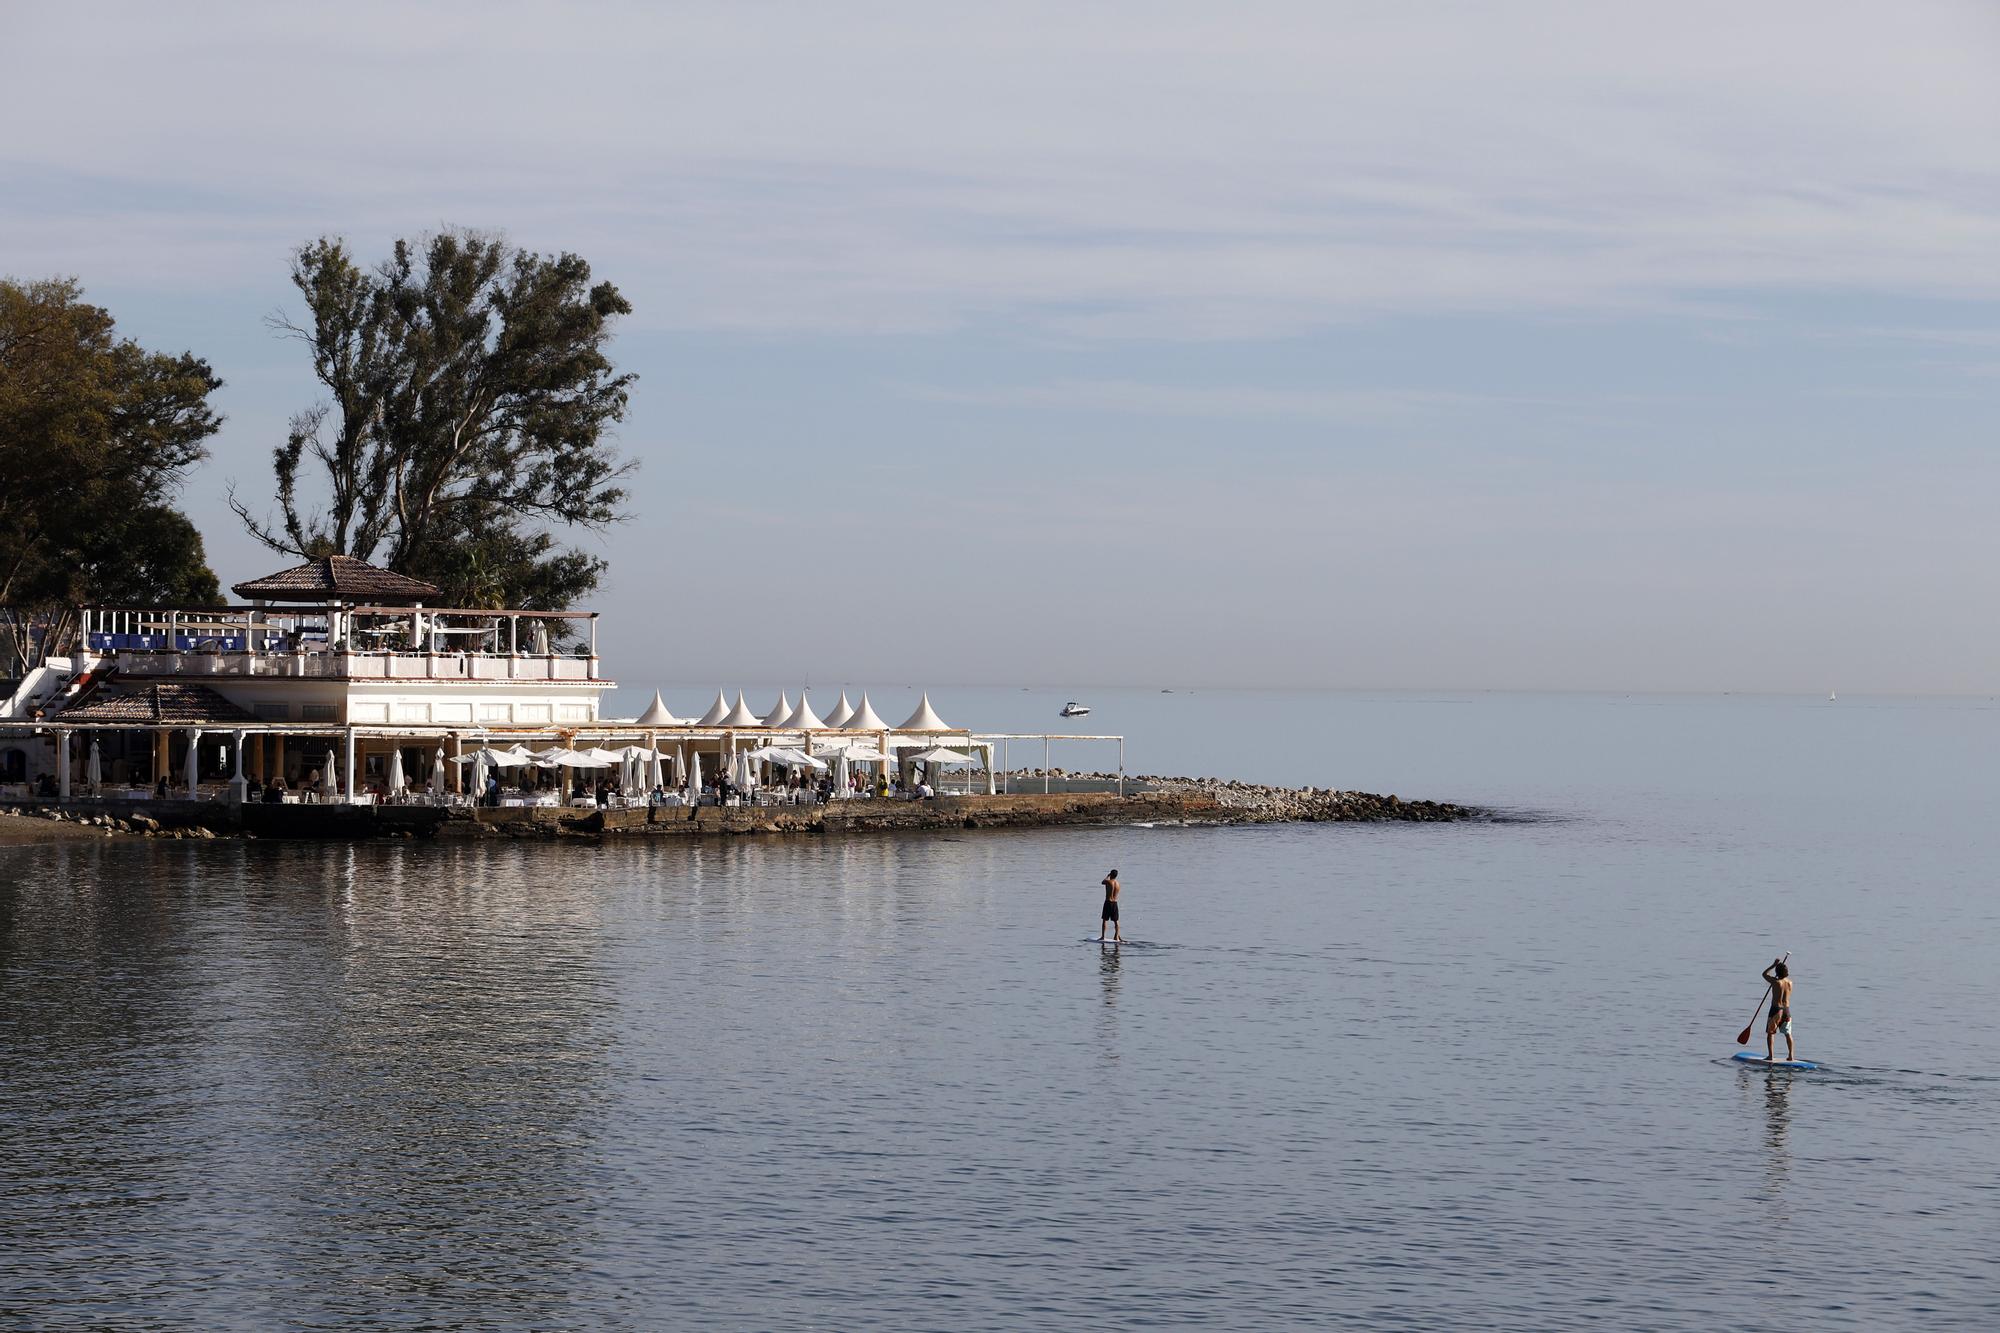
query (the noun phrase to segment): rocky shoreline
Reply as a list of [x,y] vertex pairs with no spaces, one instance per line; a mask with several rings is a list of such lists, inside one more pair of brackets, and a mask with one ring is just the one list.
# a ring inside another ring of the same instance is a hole
[[52,807],[0,809],[0,845],[95,839],[122,835],[174,839],[212,840],[220,835],[199,822],[171,827],[143,813],[122,817],[102,812],[80,812]]
[[0,810],[0,845],[94,838],[212,839],[217,837],[337,840],[495,836],[537,839],[792,834],[833,835],[955,829],[1103,826],[1201,826],[1320,822],[1453,822],[1479,817],[1479,809],[1447,803],[1333,788],[1293,788],[1218,779],[1146,775],[1125,777],[1125,795],[1118,792],[1119,775],[1049,770],[1050,792],[1020,791],[1044,780],[1040,769],[1009,774],[1016,791],[995,796],[941,796],[930,800],[855,800],[822,805],[589,810],[557,807],[495,808],[413,806],[279,806],[170,802],[107,808],[84,805]]
[[[1126,788],[1216,805],[1222,813],[1206,822],[1251,823],[1280,822],[1451,822],[1474,818],[1483,813],[1476,808],[1427,800],[1404,800],[1397,795],[1314,787],[1292,788],[1221,779],[1158,775],[1125,775]],[[1114,784],[1120,780],[1117,773],[1079,772],[1051,767],[1046,776],[1055,781]],[[1009,776],[1022,782],[1042,780],[1043,770],[1017,770]]]

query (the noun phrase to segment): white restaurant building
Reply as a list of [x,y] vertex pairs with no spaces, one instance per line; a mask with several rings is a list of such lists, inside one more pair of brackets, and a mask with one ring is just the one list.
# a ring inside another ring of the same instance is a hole
[[211,607],[94,607],[83,609],[77,649],[30,672],[0,705],[0,797],[104,795],[179,795],[241,800],[276,776],[296,788],[317,773],[337,776],[333,799],[364,800],[399,776],[420,799],[460,799],[472,776],[466,758],[481,748],[649,749],[666,757],[660,770],[667,785],[684,784],[689,767],[711,775],[746,751],[849,757],[906,774],[927,752],[971,757],[991,793],[997,736],[979,736],[939,719],[927,698],[902,725],[889,726],[864,699],[819,718],[805,698],[757,717],[739,694],[731,707],[721,693],[700,720],[675,719],[659,699],[637,719],[607,719],[599,711],[614,682],[600,670],[596,612],[438,607],[434,586],[348,557],[332,555],[234,586],[240,604]]

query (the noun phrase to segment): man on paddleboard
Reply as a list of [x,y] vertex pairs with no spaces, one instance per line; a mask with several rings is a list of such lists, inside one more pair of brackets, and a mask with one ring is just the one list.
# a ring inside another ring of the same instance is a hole
[[1761,974],[1770,987],[1769,1012],[1767,1023],[1767,1059],[1775,1060],[1774,1047],[1775,1035],[1782,1032],[1787,1041],[1787,1061],[1796,1060],[1792,1023],[1792,1008],[1793,984],[1786,961],[1780,957]]
[[1119,912],[1118,899],[1121,887],[1116,869],[1112,869],[1102,882],[1105,893],[1101,914],[1099,942],[1104,941],[1106,925],[1112,929],[1114,942],[1122,942],[1122,933],[1119,926]]

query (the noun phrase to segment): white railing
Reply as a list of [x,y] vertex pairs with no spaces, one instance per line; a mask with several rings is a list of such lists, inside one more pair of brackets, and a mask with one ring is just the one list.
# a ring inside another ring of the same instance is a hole
[[112,656],[120,672],[129,675],[314,677],[342,677],[373,680],[596,681],[598,659],[586,656],[524,655],[520,656],[442,653],[348,652],[261,653],[247,652],[207,653],[118,649]]

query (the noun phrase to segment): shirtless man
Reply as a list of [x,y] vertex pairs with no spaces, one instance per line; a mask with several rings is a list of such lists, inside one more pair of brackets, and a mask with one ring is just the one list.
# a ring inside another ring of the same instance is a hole
[[1767,1060],[1775,1060],[1774,1049],[1775,1035],[1782,1032],[1786,1038],[1788,1062],[1796,1059],[1793,1033],[1791,1004],[1793,992],[1793,985],[1785,958],[1779,958],[1761,974],[1770,988],[1769,1011],[1767,1022]]
[[1113,868],[1102,882],[1105,893],[1101,914],[1099,943],[1105,939],[1104,931],[1107,925],[1113,930],[1113,942],[1122,942],[1122,932],[1119,925],[1119,911],[1118,900],[1121,888],[1117,870]]

